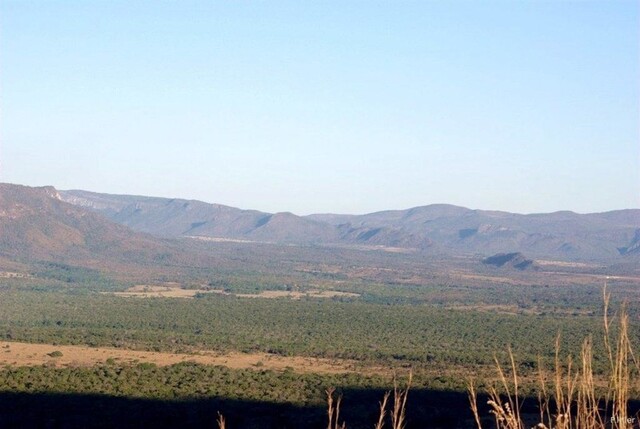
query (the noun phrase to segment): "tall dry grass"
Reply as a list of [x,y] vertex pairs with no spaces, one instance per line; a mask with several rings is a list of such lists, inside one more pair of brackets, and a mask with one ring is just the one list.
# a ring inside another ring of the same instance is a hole
[[[551,373],[546,372],[540,358],[538,362],[538,394],[539,416],[533,428],[542,429],[627,429],[639,426],[638,415],[628,416],[628,404],[632,382],[632,370],[638,368],[629,337],[629,321],[626,305],[622,306],[617,316],[610,318],[609,311],[610,296],[605,286],[603,294],[604,306],[604,337],[605,351],[609,366],[608,382],[604,388],[598,388],[594,375],[593,364],[593,343],[591,335],[584,340],[579,357],[576,364],[570,355],[564,362],[560,355],[560,336],[556,338],[554,367]],[[519,379],[513,354],[509,348],[509,372],[504,370],[496,358],[495,363],[499,381],[498,386],[491,387],[488,392],[489,400],[487,401],[497,429],[525,429],[527,425],[521,414],[521,401],[519,393]],[[477,389],[471,380],[468,389],[471,409],[478,429],[483,428],[477,403]],[[613,326],[615,322],[617,329],[614,337]]]
[[218,411],[218,416],[216,420],[217,425],[218,423],[218,428],[221,429],[226,429],[226,422],[224,416],[219,412]]
[[335,388],[331,388],[326,391],[327,397],[327,402],[328,408],[327,412],[328,416],[328,424],[327,429],[345,429],[347,424],[343,423],[339,423],[340,412],[340,408],[342,400],[342,395],[337,395],[337,397],[334,397]]
[[[410,371],[406,385],[404,388],[399,387],[397,378],[394,374],[394,390],[385,392],[381,402],[379,402],[379,417],[373,429],[384,429],[386,423],[390,423],[389,429],[404,429],[406,424],[406,404],[412,380],[412,374]],[[342,399],[341,395],[335,395],[335,389],[331,388],[326,391],[327,395],[328,413],[328,424],[327,429],[346,429],[346,422],[339,423],[340,409]],[[393,395],[392,402],[389,410],[389,398]]]
[[[382,400],[379,404],[379,417],[373,429],[385,429],[385,424],[390,423],[389,429],[405,429],[406,421],[406,404],[412,380],[412,374],[410,371],[406,385],[404,388],[399,387],[397,378],[394,374],[394,390],[385,392]],[[335,388],[330,388],[326,390],[327,400],[327,414],[328,420],[327,429],[347,429],[346,422],[340,420],[340,413],[342,401],[342,395],[336,393]],[[218,425],[218,429],[226,429],[226,422],[222,414],[218,411],[218,417],[216,421]],[[391,406],[389,400],[393,394]]]

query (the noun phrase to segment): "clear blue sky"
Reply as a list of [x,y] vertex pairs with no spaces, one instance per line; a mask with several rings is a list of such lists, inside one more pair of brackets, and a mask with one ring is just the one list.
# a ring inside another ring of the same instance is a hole
[[587,212],[640,207],[640,132],[639,1],[570,2],[330,1],[52,1],[0,0],[0,181],[32,185],[53,185],[59,188],[189,198],[268,211],[363,213],[378,210],[441,203],[528,213],[567,210]]

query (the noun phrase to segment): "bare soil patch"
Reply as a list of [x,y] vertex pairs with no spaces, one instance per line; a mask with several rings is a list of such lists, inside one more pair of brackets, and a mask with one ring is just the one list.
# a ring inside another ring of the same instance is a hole
[[578,268],[597,268],[601,267],[600,265],[589,263],[572,262],[552,260],[536,260],[535,262],[540,266],[555,266],[559,267]]
[[300,299],[304,297],[317,298],[350,297],[358,297],[360,294],[329,290],[287,291],[265,291],[255,294],[233,294],[217,289],[182,289],[179,284],[171,284],[163,285],[136,285],[122,292],[113,292],[114,295],[125,297],[148,298],[158,297],[167,298],[194,298],[197,294],[204,293],[214,293],[228,295],[233,295],[243,298],[281,298]]
[[361,296],[358,294],[345,292],[326,290],[310,290],[305,292],[297,291],[263,291],[258,294],[236,294],[236,296],[246,298],[283,298],[300,299],[304,297],[319,298],[348,297],[356,297]]
[[248,354],[237,352],[223,353],[207,350],[203,350],[193,354],[139,351],[103,347],[97,348],[85,346],[76,346],[26,343],[0,341],[0,365],[19,366],[35,366],[44,364],[59,367],[85,367],[105,363],[109,358],[120,364],[135,364],[141,362],[153,363],[159,366],[166,366],[184,362],[193,362],[209,365],[220,365],[235,369],[257,368],[275,370],[283,370],[290,368],[297,372],[304,373],[341,373],[358,371],[355,361],[299,357],[287,357],[263,353],[252,353]]
[[29,278],[32,276],[31,275],[24,273],[16,272],[4,271],[0,271],[0,278]]
[[506,284],[517,285],[527,285],[531,283],[524,280],[520,280],[513,278],[502,276],[495,276],[475,274],[454,271],[451,273],[453,278],[458,277],[462,279],[473,280],[479,280],[495,282]]
[[148,298],[155,297],[178,298],[191,298],[200,293],[222,292],[220,291],[216,291],[200,289],[183,289],[178,285],[171,284],[162,286],[154,285],[136,285],[122,292],[113,292],[113,295],[127,297]]

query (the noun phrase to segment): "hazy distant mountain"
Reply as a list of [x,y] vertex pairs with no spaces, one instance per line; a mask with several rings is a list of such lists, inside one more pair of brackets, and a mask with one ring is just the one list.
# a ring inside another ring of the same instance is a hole
[[579,214],[567,211],[544,214],[523,215],[497,211],[473,210],[457,206],[440,204],[401,210],[385,211],[362,215],[321,214],[302,217],[289,213],[272,214],[189,200],[101,194],[83,191],[60,191],[60,196],[64,201],[94,210],[117,222],[136,230],[164,237],[190,236],[237,239],[284,243],[339,245],[361,245],[408,248],[441,253],[489,255],[520,252],[534,258],[585,259],[613,259],[640,253],[640,210],[625,210],[594,214]]
[[227,206],[192,200],[102,194],[84,191],[60,191],[61,198],[66,202],[91,209],[106,216],[110,219],[133,229],[163,237],[179,237],[184,236],[228,238],[272,242],[305,243],[325,243],[339,240],[337,229],[331,225],[288,213],[271,214],[253,210],[243,210]]
[[544,214],[523,215],[497,211],[472,210],[448,205],[432,205],[397,211],[386,211],[356,216],[324,215],[312,215],[311,218],[328,222],[337,226],[362,229],[395,228],[410,237],[427,239],[441,251],[460,253],[476,253],[484,255],[519,252],[538,258],[587,259],[615,258],[623,253],[631,253],[640,240],[636,232],[640,227],[640,210],[624,210],[593,214],[579,214],[567,211]]

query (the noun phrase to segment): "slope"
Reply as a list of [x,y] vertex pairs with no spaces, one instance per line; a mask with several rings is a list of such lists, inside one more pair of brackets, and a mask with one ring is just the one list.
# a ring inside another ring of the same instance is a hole
[[10,184],[0,184],[0,259],[7,261],[57,261],[89,266],[98,266],[103,267],[117,264],[148,263],[180,256],[180,250],[171,247],[169,243],[152,236],[134,232],[124,226],[114,223],[99,215],[61,200],[57,191],[52,187],[35,188]]
[[256,241],[293,243],[301,244],[334,242],[339,239],[337,229],[329,224],[312,220],[289,213],[270,214],[254,210],[244,210],[217,204],[210,204],[193,200],[101,194],[78,190],[60,191],[61,200],[91,209],[115,221],[138,231],[146,232],[162,237],[178,237],[185,236],[226,238]]

